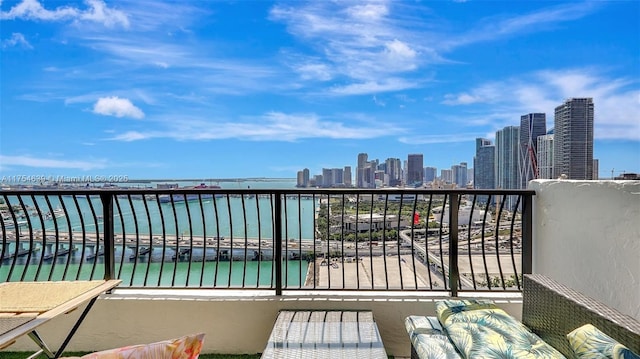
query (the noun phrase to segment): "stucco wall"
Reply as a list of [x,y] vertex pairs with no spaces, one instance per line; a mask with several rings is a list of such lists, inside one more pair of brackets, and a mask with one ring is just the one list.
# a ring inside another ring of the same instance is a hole
[[640,181],[586,181],[564,180],[536,180],[529,183],[529,188],[537,191],[534,197],[533,254],[533,272],[546,275],[626,314],[640,320],[640,223]]
[[[410,314],[435,315],[435,300],[446,297],[433,294],[412,295],[387,293],[373,294],[298,295],[294,293],[290,296],[256,295],[252,296],[245,291],[236,296],[218,292],[214,294],[196,294],[192,291],[178,294],[165,294],[152,292],[134,294],[126,290],[116,290],[114,294],[100,297],[66,350],[92,351],[142,343],[149,343],[193,333],[206,332],[203,353],[242,353],[251,354],[263,352],[279,309],[356,310],[372,310],[388,355],[410,357],[410,342],[404,326],[404,318]],[[72,327],[81,312],[77,310],[69,314],[61,316],[45,324],[38,330],[47,343],[55,350],[63,340],[67,330]],[[489,297],[504,309],[520,320],[522,301],[518,294],[505,295]],[[38,348],[27,336],[23,336],[13,345],[4,350],[34,352]]]

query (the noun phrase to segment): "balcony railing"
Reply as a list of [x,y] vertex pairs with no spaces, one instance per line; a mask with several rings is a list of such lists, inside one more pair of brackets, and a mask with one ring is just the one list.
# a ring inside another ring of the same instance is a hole
[[13,189],[0,191],[1,204],[0,281],[80,280],[106,278],[123,279],[121,287],[156,288],[266,289],[281,294],[284,290],[446,291],[455,296],[460,291],[521,291],[523,273],[531,273],[532,191],[518,190],[340,189],[234,190],[208,187],[199,189]]

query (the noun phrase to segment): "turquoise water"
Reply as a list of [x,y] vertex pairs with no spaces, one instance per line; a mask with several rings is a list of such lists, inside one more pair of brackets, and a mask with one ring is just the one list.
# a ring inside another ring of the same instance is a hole
[[[140,263],[126,263],[122,265],[116,264],[116,277],[123,280],[121,287],[175,287],[240,288],[271,288],[275,286],[272,262],[261,261],[235,262],[193,262],[190,266],[188,262]],[[97,263],[94,268],[93,263],[70,264],[67,269],[60,259],[58,263],[43,264],[36,278],[37,266],[15,265],[12,269],[10,265],[0,266],[0,278],[7,281],[32,280],[78,280],[101,279],[104,275],[104,268],[102,263]],[[306,277],[308,262],[304,261],[285,261],[283,265],[283,281],[287,286],[296,288],[302,286]],[[11,277],[7,277],[11,268]]]
[[[247,238],[273,239],[273,205],[271,199],[253,196],[237,197],[225,197],[198,201],[178,202],[173,205],[152,200],[117,198],[114,203],[114,230],[117,235],[142,239],[170,237],[194,238],[203,236],[232,238],[240,240]],[[179,287],[271,287],[274,282],[271,261],[234,261],[228,262],[198,261],[194,252],[193,263],[170,260],[176,250],[167,246],[163,257],[159,247],[154,250],[149,264],[147,257],[131,260],[132,249],[117,245],[115,254],[117,278],[124,280],[122,286]],[[28,244],[30,234],[37,238],[37,232],[43,228],[50,234],[56,232],[62,237],[61,242],[69,242],[64,237],[70,228],[74,239],[81,239],[83,235],[103,237],[102,204],[98,195],[77,197],[49,197],[47,201],[43,196],[22,197],[23,203],[28,206],[31,214],[36,214],[34,203],[38,204],[41,214],[54,213],[56,208],[63,208],[68,215],[41,220],[35,215],[20,220],[30,222],[31,233],[25,225],[19,228],[23,236],[22,245]],[[38,273],[38,264],[41,256],[40,249],[33,254],[28,265],[25,257],[18,258],[15,263],[11,260],[0,261],[0,280],[65,280],[102,278],[104,271],[101,256],[95,261],[83,258],[82,246],[76,245],[77,250],[70,257],[66,255],[42,264]],[[313,241],[315,209],[318,204],[310,199],[287,199],[284,203],[286,214],[282,237]],[[286,261],[283,265],[283,283],[296,288],[304,282],[307,270],[307,261]],[[293,188],[296,182],[244,181],[216,183],[224,189],[250,188],[255,189],[280,189]],[[16,244],[10,242],[5,249],[5,253],[12,253]],[[11,205],[19,204],[17,198],[9,196]],[[140,187],[155,187],[155,183],[144,183]],[[196,183],[178,183],[182,188]],[[84,257],[93,250],[87,247]],[[208,251],[207,258],[216,256]],[[55,242],[48,238],[48,243]]]
[[[154,200],[118,198],[113,202],[115,234],[155,236],[189,236],[257,238],[273,239],[273,204],[270,198],[251,196],[243,197],[225,197],[219,198],[211,198],[200,201],[176,202],[174,206]],[[56,209],[64,209],[68,216],[60,217],[53,216],[41,222],[34,207],[34,200],[29,197],[22,197],[24,204],[31,207],[28,211],[33,215],[20,221],[30,221],[30,227],[34,230],[39,230],[68,232],[70,227],[71,232],[97,234],[102,231],[102,204],[98,195],[70,197],[49,197],[49,203],[41,196],[34,197],[41,214],[54,213]],[[283,228],[283,237],[310,240],[314,237],[313,219],[317,205],[313,200],[304,198],[300,200],[288,198],[284,203],[286,214],[286,224]],[[246,186],[254,189],[261,188],[279,189],[284,188],[293,188],[295,182],[224,182],[219,184],[223,188],[237,188],[234,186]],[[28,234],[27,226],[21,226],[21,234]],[[9,199],[12,204],[19,203],[15,197]],[[145,184],[154,187],[155,184]]]

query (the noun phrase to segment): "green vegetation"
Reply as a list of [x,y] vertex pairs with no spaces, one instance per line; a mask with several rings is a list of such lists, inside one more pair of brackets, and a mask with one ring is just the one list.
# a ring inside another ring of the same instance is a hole
[[320,204],[316,221],[317,235],[319,239],[342,240],[349,242],[393,240],[398,240],[398,228],[382,230],[373,230],[358,233],[348,232],[339,227],[343,225],[344,218],[355,215],[366,217],[371,214],[391,216],[398,216],[394,221],[397,227],[400,223],[412,223],[415,211],[420,214],[419,224],[414,225],[413,229],[430,228],[436,228],[440,225],[435,222],[428,222],[429,217],[434,216],[433,209],[442,207],[442,200],[433,199],[431,203],[427,201],[406,201],[402,203],[398,201],[389,201],[360,198],[358,203],[346,201],[341,197],[330,197],[328,202],[324,201]]
[[[504,284],[505,288],[511,288],[516,287],[518,283],[522,283],[523,277],[520,273],[518,276],[518,281],[516,281],[516,276],[512,275],[504,278]],[[503,286],[502,280],[500,276],[496,276],[494,277],[490,277],[491,283],[491,287],[498,288]],[[481,287],[487,287],[488,285],[485,276],[481,274],[476,277],[477,284]],[[471,279],[470,275],[464,275],[468,278]]]

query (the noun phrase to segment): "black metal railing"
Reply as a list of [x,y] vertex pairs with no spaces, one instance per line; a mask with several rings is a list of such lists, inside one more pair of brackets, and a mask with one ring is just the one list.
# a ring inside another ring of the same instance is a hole
[[460,291],[522,291],[522,274],[531,272],[532,204],[533,191],[519,190],[343,189],[174,189],[108,189],[13,189],[0,191],[1,204],[0,281],[72,280],[119,278],[126,287],[162,288],[270,289],[279,294],[284,290],[354,290],[447,291],[455,296]]

